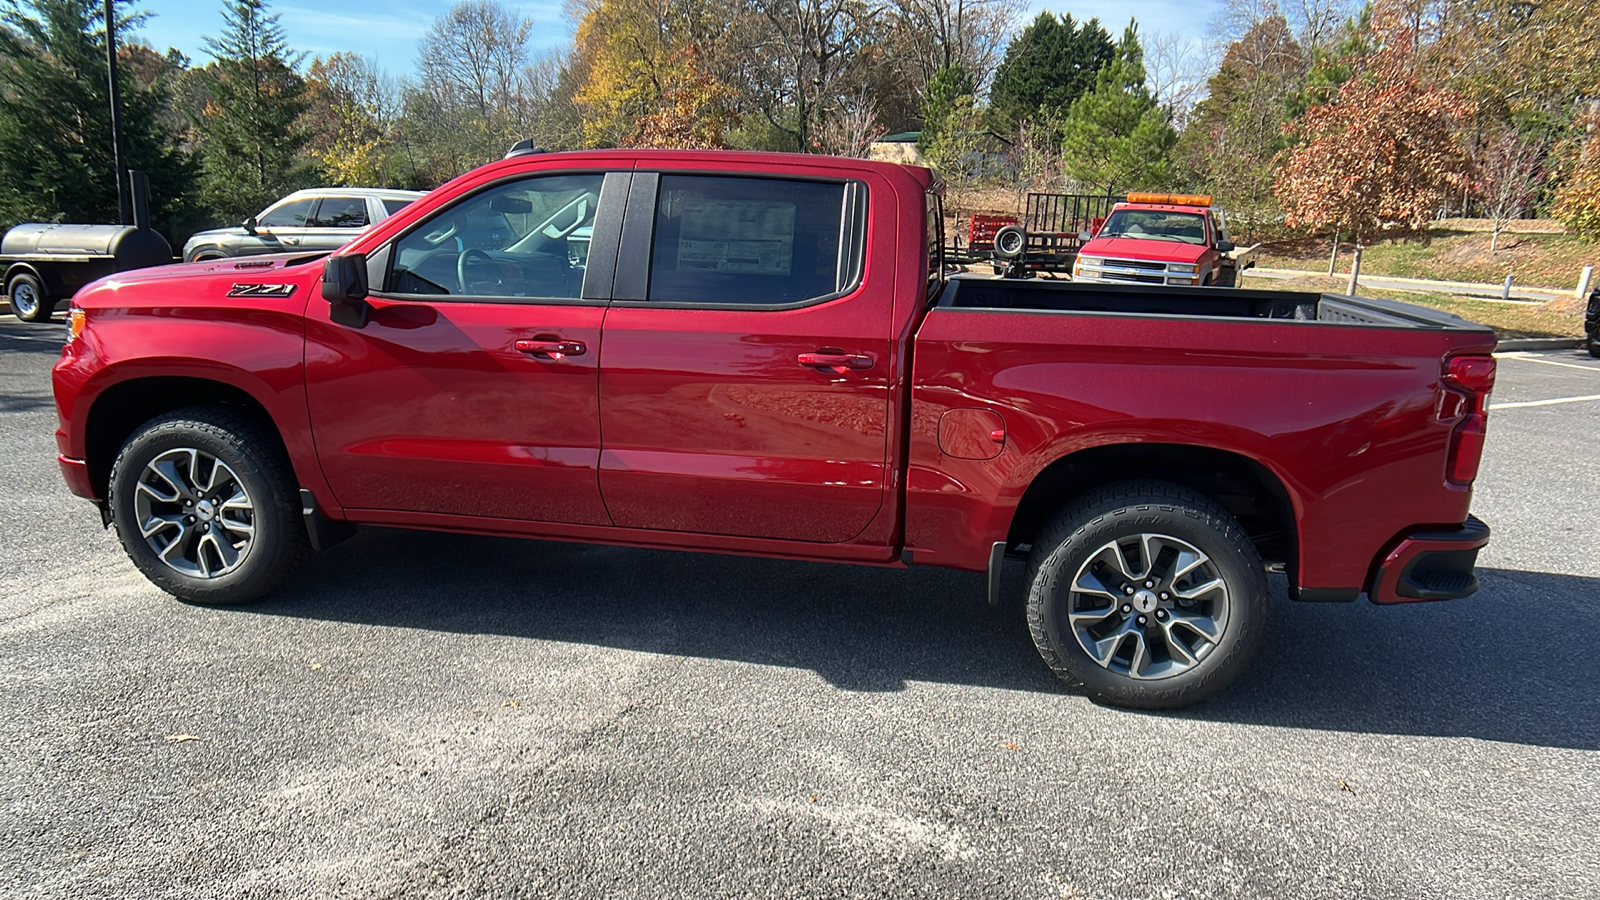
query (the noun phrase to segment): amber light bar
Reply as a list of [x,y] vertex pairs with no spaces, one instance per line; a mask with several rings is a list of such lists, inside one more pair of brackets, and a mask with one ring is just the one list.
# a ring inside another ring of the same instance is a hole
[[1207,195],[1166,194],[1134,192],[1127,195],[1127,202],[1207,207],[1212,206],[1212,197]]

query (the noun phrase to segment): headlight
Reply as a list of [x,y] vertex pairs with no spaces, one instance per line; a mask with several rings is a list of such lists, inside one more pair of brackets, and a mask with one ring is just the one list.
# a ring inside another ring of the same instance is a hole
[[1192,274],[1196,273],[1198,269],[1198,265],[1192,264],[1168,264],[1168,271],[1174,274]]
[[71,306],[67,319],[67,332],[66,343],[71,343],[80,337],[86,323],[86,314],[85,310],[76,306]]

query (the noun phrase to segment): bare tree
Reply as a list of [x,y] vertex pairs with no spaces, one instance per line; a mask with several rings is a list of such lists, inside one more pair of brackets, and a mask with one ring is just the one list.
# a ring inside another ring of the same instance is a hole
[[952,65],[959,65],[971,75],[979,89],[986,85],[1000,61],[1018,15],[1025,7],[1024,0],[891,0],[897,43],[920,85],[926,85],[940,69]]
[[1205,95],[1207,78],[1219,65],[1214,48],[1203,46],[1200,42],[1173,32],[1154,30],[1141,35],[1146,71],[1146,85],[1156,100],[1171,111],[1175,127],[1182,128],[1194,106]]
[[1223,6],[1212,18],[1209,29],[1215,44],[1225,46],[1239,40],[1266,21],[1279,15],[1284,18],[1300,44],[1308,50],[1332,47],[1343,37],[1346,23],[1357,13],[1360,4],[1352,0],[1286,0],[1282,4],[1276,0],[1225,0]]
[[821,152],[832,155],[850,157],[864,157],[869,146],[883,134],[874,100],[865,89],[860,89],[855,94],[841,98],[835,110],[820,123],[817,133],[817,141]]
[[1532,136],[1506,130],[1490,141],[1483,154],[1478,169],[1478,178],[1485,207],[1492,220],[1491,253],[1497,252],[1499,237],[1506,222],[1519,217],[1531,206],[1543,180],[1545,149],[1544,142]]
[[753,5],[767,25],[762,45],[757,50],[763,63],[760,75],[765,96],[758,102],[762,113],[772,125],[793,136],[796,151],[811,152],[819,151],[818,132],[838,109],[837,98],[850,94],[852,75],[870,33],[875,10],[863,0],[754,0]]
[[1284,12],[1286,18],[1295,32],[1298,42],[1308,50],[1331,48],[1344,36],[1346,25],[1358,11],[1358,4],[1350,0],[1286,0]]
[[532,21],[515,15],[494,0],[459,0],[447,13],[437,19],[421,42],[419,68],[425,87],[457,101],[470,104],[487,119],[499,112],[516,96],[522,72],[529,60],[528,42],[533,26]]

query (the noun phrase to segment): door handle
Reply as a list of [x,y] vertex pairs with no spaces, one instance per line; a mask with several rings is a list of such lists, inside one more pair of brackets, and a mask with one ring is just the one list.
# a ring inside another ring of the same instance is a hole
[[873,356],[862,354],[854,354],[828,348],[817,351],[798,354],[798,363],[803,366],[832,372],[836,374],[843,374],[851,370],[863,370],[872,368],[875,362]]
[[515,341],[514,346],[517,351],[540,358],[555,360],[560,360],[568,356],[583,356],[588,350],[583,342],[562,339],[556,336],[540,336],[533,339],[520,339]]

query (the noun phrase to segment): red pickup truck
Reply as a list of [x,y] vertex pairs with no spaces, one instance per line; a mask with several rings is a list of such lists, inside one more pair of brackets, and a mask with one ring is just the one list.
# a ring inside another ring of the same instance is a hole
[[1215,693],[1237,676],[1263,638],[1271,572],[1282,571],[1296,600],[1401,602],[1462,597],[1475,591],[1474,560],[1489,531],[1468,513],[1494,371],[1492,332],[1449,315],[1396,303],[1286,292],[944,277],[939,183],[925,168],[823,157],[709,152],[608,151],[564,154],[521,153],[458,177],[331,255],[228,260],[117,274],[79,293],[54,377],[61,467],[70,489],[97,502],[136,565],[159,587],[191,603],[241,603],[275,588],[310,554],[360,523],[891,566],[932,565],[986,573],[992,602],[1006,557],[1027,559],[1026,619],[1043,658],[1060,676],[1109,703],[1150,708],[1179,706]]
[[1234,245],[1227,237],[1225,220],[1220,210],[1213,209],[1211,196],[1134,193],[1124,202],[1117,203],[1095,233],[1084,232],[1079,236],[1083,243],[1074,262],[1072,276],[1075,281],[1174,285],[1213,285],[1231,288],[1237,284],[1238,274]]

